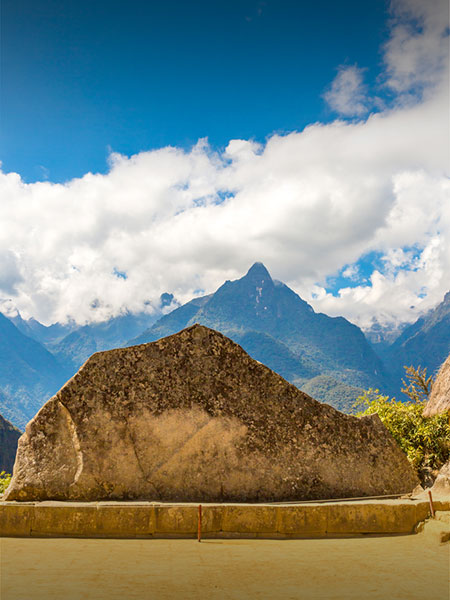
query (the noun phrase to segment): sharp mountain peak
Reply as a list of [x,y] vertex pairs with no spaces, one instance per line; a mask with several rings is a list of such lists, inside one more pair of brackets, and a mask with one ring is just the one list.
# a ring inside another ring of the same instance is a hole
[[262,262],[255,262],[250,268],[244,278],[255,280],[264,281],[268,281],[272,282],[271,276],[269,272]]

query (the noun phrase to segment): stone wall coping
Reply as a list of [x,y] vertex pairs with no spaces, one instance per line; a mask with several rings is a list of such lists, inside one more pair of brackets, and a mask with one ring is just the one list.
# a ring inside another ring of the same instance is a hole
[[[320,500],[316,501],[244,503],[232,502],[171,502],[149,501],[145,500],[139,501],[97,501],[93,502],[83,501],[58,501],[54,500],[38,501],[4,501],[0,499],[0,506],[41,506],[80,507],[105,506],[128,507],[140,506],[155,507],[198,507],[200,504],[203,507],[218,507],[235,506],[252,508],[259,507],[315,507],[329,505],[349,506],[374,505],[392,506],[428,504],[428,500],[424,498],[395,498],[381,499],[359,499],[347,500],[343,499],[335,500]],[[445,510],[450,510],[450,498],[446,499],[440,497],[435,499],[435,502],[448,506]]]

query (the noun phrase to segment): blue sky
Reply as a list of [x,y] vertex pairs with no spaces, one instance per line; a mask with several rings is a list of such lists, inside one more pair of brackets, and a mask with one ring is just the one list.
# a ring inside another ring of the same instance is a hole
[[319,3],[279,0],[127,2],[2,0],[2,75],[0,141],[0,311],[19,311],[47,323],[74,319],[80,323],[102,320],[127,311],[151,310],[163,292],[170,292],[182,303],[202,291],[212,292],[227,279],[239,278],[256,261],[262,261],[276,279],[286,282],[318,311],[345,317],[367,329],[376,321],[390,327],[413,319],[442,300],[450,285],[449,24],[447,0],[327,1]]
[[2,36],[1,159],[5,171],[17,171],[27,182],[42,179],[62,181],[81,176],[88,171],[106,172],[109,150],[129,155],[168,145],[188,147],[207,136],[212,146],[221,148],[234,138],[263,140],[272,133],[300,130],[313,121],[327,122],[335,116],[320,96],[335,74],[337,65],[358,63],[365,66],[368,81],[376,79],[381,59],[380,45],[388,36],[385,1],[333,0],[318,3],[287,0],[192,0],[139,1],[97,0],[2,0]]

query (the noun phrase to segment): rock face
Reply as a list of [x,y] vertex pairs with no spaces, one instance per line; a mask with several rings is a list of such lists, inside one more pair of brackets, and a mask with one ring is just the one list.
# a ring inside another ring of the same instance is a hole
[[358,418],[341,413],[328,405],[319,403],[249,356],[236,344],[218,332],[199,325],[195,325],[174,335],[152,343],[94,354],[73,378],[48,402],[28,425],[21,439],[12,482],[5,496],[7,500],[63,500],[142,499],[168,501],[273,501],[348,497],[409,492],[419,483],[406,458],[377,416]]
[[[440,369],[437,377],[433,385],[429,400],[423,413],[427,418],[447,411],[450,419],[450,354]],[[450,497],[450,459],[442,467],[431,489],[433,494],[437,496]]]
[[424,416],[429,417],[446,411],[450,411],[450,354],[441,367],[437,377],[433,385],[429,400],[424,411]]
[[431,489],[434,496],[441,497],[450,498],[450,459],[442,466],[434,483]]
[[17,450],[18,440],[22,433],[8,421],[0,415],[0,472],[4,471],[7,473],[12,473]]

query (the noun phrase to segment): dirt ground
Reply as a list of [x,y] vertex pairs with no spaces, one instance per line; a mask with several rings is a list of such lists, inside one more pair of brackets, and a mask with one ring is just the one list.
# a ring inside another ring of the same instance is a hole
[[0,540],[1,562],[1,600],[130,600],[135,599],[180,600],[198,599],[225,600],[258,599],[308,600],[312,599],[349,600],[377,599],[384,600],[448,600],[450,596],[449,572],[450,560],[450,544],[440,544],[439,532],[443,530],[442,523],[430,522],[422,533],[412,536],[302,540],[207,540],[200,543],[194,540],[105,540],[83,539],[22,539],[4,538]]

